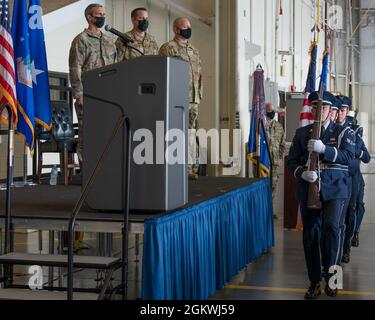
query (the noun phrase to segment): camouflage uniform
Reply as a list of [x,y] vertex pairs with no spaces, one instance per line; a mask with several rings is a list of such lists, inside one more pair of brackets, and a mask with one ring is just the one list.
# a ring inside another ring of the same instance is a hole
[[269,136],[269,144],[271,156],[273,177],[272,178],[272,193],[274,198],[278,180],[280,175],[279,170],[280,163],[284,156],[286,148],[285,141],[285,135],[284,130],[282,126],[278,121],[273,120],[268,124]]
[[[189,43],[183,44],[175,38],[175,39],[165,44],[160,48],[159,53],[162,56],[178,57],[188,62],[190,66],[190,79],[189,90],[190,94],[189,117],[189,129],[198,129],[198,123],[199,105],[203,96],[202,67],[202,62],[198,50]],[[195,139],[195,135],[194,131],[189,136],[189,162],[194,161],[194,159],[198,160]],[[189,173],[197,173],[198,169],[198,165],[189,165]]]
[[[93,33],[87,29],[86,29],[74,39],[71,45],[69,57],[69,65],[70,79],[73,95],[75,99],[83,96],[82,73],[94,69],[109,65],[117,62],[117,55],[115,43],[115,38],[109,35],[103,33],[97,34]],[[78,157],[82,162],[83,134],[83,109],[76,106],[76,111],[79,124],[79,138],[77,150]]]
[[[154,37],[146,32],[144,37],[137,35],[134,31],[130,31],[125,34],[135,41],[129,45],[141,51],[146,55],[158,55],[159,49],[158,45]],[[118,60],[121,61],[126,60],[130,60],[142,55],[134,50],[126,48],[122,40],[119,39],[115,42],[118,49]]]

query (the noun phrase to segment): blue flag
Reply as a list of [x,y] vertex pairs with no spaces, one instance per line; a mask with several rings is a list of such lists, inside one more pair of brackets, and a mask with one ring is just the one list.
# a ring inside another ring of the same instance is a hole
[[18,106],[18,122],[17,126],[18,132],[25,137],[26,143],[32,154],[34,147],[34,109],[33,86],[33,74],[29,43],[28,18],[26,2],[25,0],[15,0],[14,4],[12,24],[12,34],[14,45],[14,55],[16,71],[16,87]]
[[308,74],[306,83],[305,92],[306,93],[310,93],[316,91],[316,79],[317,59],[317,52],[318,48],[317,43],[313,41],[310,48],[310,61]]
[[265,130],[267,131],[266,121],[265,101],[264,80],[264,71],[262,69],[254,71],[254,79],[253,100],[252,107],[251,126],[248,145],[248,159],[257,165],[259,159],[259,169],[260,177],[263,178],[270,176],[270,160],[267,148],[266,142],[268,139],[268,133],[262,131],[262,123]]
[[319,92],[322,85],[323,86],[323,90],[326,91],[328,90],[327,84],[329,71],[329,62],[330,58],[329,51],[330,50],[326,49],[323,54],[323,64],[320,82],[319,88]]
[[48,68],[46,52],[42,17],[43,15],[42,9],[40,5],[40,0],[30,0],[28,14],[30,41],[30,47],[31,67],[33,78],[33,88],[35,115],[35,121],[43,126],[47,129],[50,129],[51,125],[51,114],[50,93],[48,73]]

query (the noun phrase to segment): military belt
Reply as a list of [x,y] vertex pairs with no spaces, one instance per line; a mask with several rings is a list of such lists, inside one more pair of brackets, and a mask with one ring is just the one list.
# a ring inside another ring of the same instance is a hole
[[335,164],[331,164],[321,163],[320,166],[320,170],[335,170],[344,171],[348,172],[349,170],[349,166],[347,165]]
[[[319,168],[321,171],[324,170],[337,170],[342,171],[349,172],[349,167],[348,165],[334,164],[320,163]],[[309,169],[307,168],[309,167],[305,165],[305,166],[301,167],[305,170]],[[317,169],[318,171],[318,168]]]

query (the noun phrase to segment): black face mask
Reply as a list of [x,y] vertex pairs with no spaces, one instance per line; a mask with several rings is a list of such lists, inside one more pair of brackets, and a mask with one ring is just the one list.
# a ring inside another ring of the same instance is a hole
[[190,28],[186,29],[180,29],[180,35],[184,38],[186,39],[190,39],[192,34],[192,29]]
[[266,114],[269,119],[274,119],[276,114],[275,111],[271,111],[273,112],[267,112]]
[[95,20],[94,25],[98,28],[102,28],[104,26],[105,22],[105,17],[99,16],[94,18],[96,19]]
[[138,23],[138,27],[140,31],[141,30],[143,32],[145,32],[149,27],[149,21],[145,19],[142,19],[144,20],[140,20]]

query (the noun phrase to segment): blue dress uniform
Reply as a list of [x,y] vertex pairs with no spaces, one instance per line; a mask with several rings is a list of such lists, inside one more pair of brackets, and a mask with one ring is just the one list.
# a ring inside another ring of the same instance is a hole
[[356,200],[356,211],[354,231],[354,237],[351,244],[355,247],[359,247],[359,232],[365,212],[365,205],[363,201],[365,188],[365,183],[362,175],[360,166],[360,162],[367,163],[371,162],[371,157],[369,153],[363,140],[363,127],[352,128],[355,129],[356,143],[356,165],[353,169],[355,170],[354,173],[358,182],[358,194]]
[[[321,140],[324,145],[324,151],[320,156],[320,191],[322,203],[322,210],[314,210],[307,208],[309,182],[305,181],[304,174],[309,156],[308,145],[312,131],[312,125],[298,129],[293,140],[288,159],[288,168],[298,180],[297,197],[300,203],[303,226],[303,243],[308,273],[311,285],[304,298],[311,299],[316,298],[320,292],[319,284],[322,277],[322,266],[328,277],[327,282],[328,284],[330,267],[338,265],[342,246],[340,239],[340,228],[343,218],[343,212],[346,200],[349,196],[348,184],[350,179],[348,167],[354,156],[354,133],[350,128],[346,130],[330,121],[321,135]],[[325,92],[323,98],[323,104],[334,105],[337,99],[330,92]],[[314,104],[318,99],[318,92],[310,93],[309,100]],[[326,293],[332,296],[336,295],[337,291],[332,290],[326,285]],[[310,291],[312,287],[319,287],[319,293],[314,294]]]
[[[345,204],[343,217],[340,228],[340,234],[341,238],[340,239],[342,247],[341,249],[339,261],[345,262],[345,258],[343,259],[345,244],[345,239],[347,238],[348,230],[347,226],[349,221],[348,221],[347,217],[353,193],[353,176],[349,167],[350,179],[348,182],[348,188],[349,194]],[[337,105],[339,109],[345,109],[349,110],[352,104],[351,99],[342,95],[336,96]],[[342,126],[343,130],[347,130],[348,127],[352,127],[347,116],[343,123],[337,122],[337,125]]]
[[[360,165],[361,161],[367,164],[370,160],[370,156],[362,138],[363,129],[353,124],[353,118],[348,116],[342,127],[350,127],[355,130],[355,140],[356,144],[355,151],[355,156],[351,163],[350,162],[349,170],[351,178],[350,191],[350,196],[346,210],[345,221],[345,226],[341,229],[345,230],[345,235],[343,245],[343,255],[341,261],[345,263],[350,263],[350,251],[357,223],[357,212],[359,207],[358,202],[361,180]],[[340,108],[351,108],[352,102],[350,98],[345,96],[339,96],[338,99],[341,103]]]

